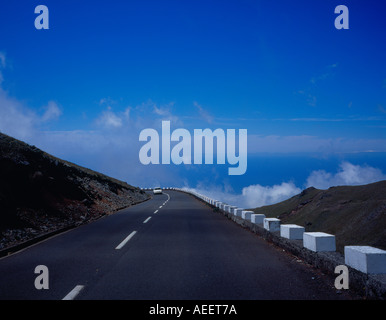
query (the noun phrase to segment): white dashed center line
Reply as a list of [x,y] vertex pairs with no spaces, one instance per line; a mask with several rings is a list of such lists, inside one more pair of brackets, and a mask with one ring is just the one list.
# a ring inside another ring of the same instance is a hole
[[80,292],[84,287],[83,285],[77,285],[74,289],[67,294],[62,300],[74,300],[75,298]]
[[[84,289],[84,285],[78,285],[68,293],[62,300],[74,300],[80,292]],[[119,250],[120,249],[138,232],[136,231],[134,231],[128,235],[115,249]],[[167,193],[168,199],[158,208],[161,209],[170,199],[170,197]],[[142,222],[145,224],[151,219],[151,216],[150,216]],[[159,211],[155,209],[154,214],[155,214]]]
[[151,218],[151,216],[150,216],[145,220],[143,222],[144,224],[148,222]]
[[122,248],[136,233],[138,231],[134,231],[124,239],[115,249],[117,249],[117,250]]

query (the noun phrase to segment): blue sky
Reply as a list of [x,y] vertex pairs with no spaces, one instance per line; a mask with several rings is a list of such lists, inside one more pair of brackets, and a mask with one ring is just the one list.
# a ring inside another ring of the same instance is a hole
[[[382,1],[270,1],[97,1],[89,2],[48,0],[43,2],[5,0],[0,5],[0,131],[29,142],[57,156],[116,177],[138,186],[171,185],[196,188],[220,197],[220,193],[235,196],[235,200],[245,205],[260,205],[282,199],[314,183],[323,188],[336,184],[359,184],[384,179],[386,172],[386,118],[385,5]],[[162,120],[170,120],[173,128],[248,129],[248,170],[243,176],[229,176],[225,165],[142,165],[138,159],[140,130],[147,128],[160,129]],[[338,30],[334,27],[335,7],[344,3],[349,9],[349,30]],[[35,30],[35,6],[45,4],[49,10],[49,30]],[[248,187],[257,185],[267,192],[268,199],[259,200],[255,193],[244,197]]]

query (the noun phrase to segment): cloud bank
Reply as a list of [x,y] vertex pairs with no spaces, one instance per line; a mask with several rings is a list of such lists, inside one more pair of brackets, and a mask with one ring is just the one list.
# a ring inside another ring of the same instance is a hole
[[225,190],[220,187],[202,188],[203,187],[193,188],[186,187],[185,189],[195,191],[217,200],[237,206],[241,208],[253,208],[276,203],[283,201],[301,192],[301,189],[297,187],[291,182],[284,182],[279,185],[268,186],[264,186],[257,184],[251,185],[243,188],[241,194],[236,194]]
[[337,172],[333,173],[327,172],[323,170],[319,170],[313,171],[307,179],[306,186],[311,187],[312,186],[319,189],[326,189],[332,186],[353,185],[362,185],[371,183],[376,182],[382,180],[386,180],[386,175],[382,173],[380,169],[372,167],[366,165],[362,166],[353,164],[348,162],[342,162]]
[[268,186],[264,186],[257,184],[248,186],[243,188],[241,194],[236,194],[225,190],[219,187],[211,187],[207,188],[203,187],[192,188],[186,187],[186,189],[195,191],[217,200],[243,208],[254,208],[278,203],[298,194],[304,189],[310,187],[314,187],[318,189],[327,189],[334,186],[346,186],[363,185],[383,180],[386,180],[386,175],[380,169],[365,165],[355,165],[349,162],[345,161],[339,165],[339,170],[335,173],[327,172],[324,170],[315,170],[309,175],[303,188],[297,187],[293,182],[283,182],[278,185]]

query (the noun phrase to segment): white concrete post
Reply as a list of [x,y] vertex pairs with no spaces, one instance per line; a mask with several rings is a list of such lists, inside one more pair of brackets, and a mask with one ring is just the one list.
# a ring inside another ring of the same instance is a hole
[[303,235],[303,246],[308,249],[315,252],[326,251],[335,251],[336,249],[335,240],[335,236],[333,235],[321,232],[304,232]]

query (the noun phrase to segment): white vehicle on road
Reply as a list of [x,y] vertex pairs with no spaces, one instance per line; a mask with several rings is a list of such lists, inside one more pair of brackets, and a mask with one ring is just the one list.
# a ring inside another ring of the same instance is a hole
[[153,194],[162,194],[163,192],[161,188],[159,187],[157,187],[153,189]]

